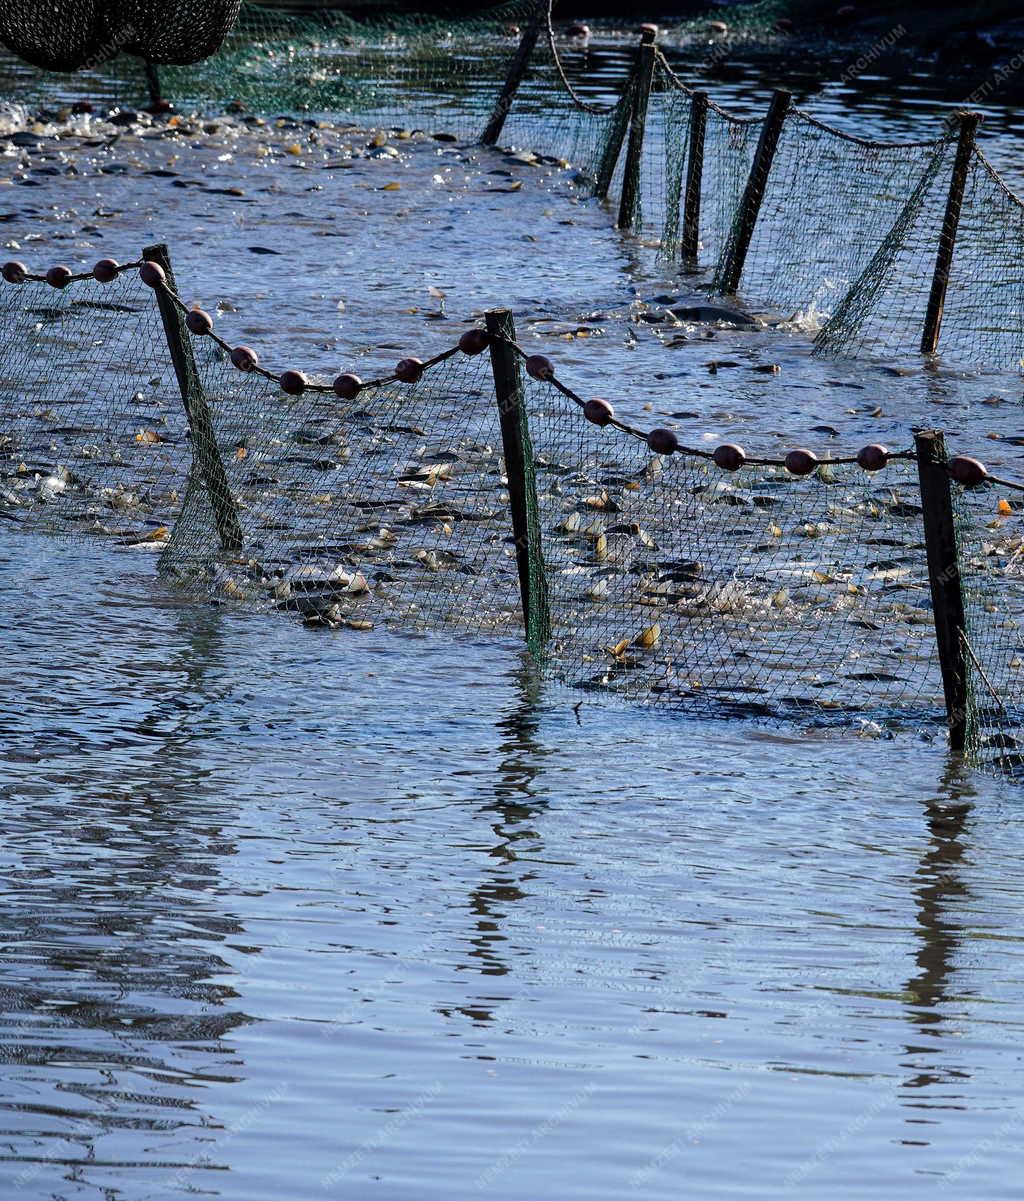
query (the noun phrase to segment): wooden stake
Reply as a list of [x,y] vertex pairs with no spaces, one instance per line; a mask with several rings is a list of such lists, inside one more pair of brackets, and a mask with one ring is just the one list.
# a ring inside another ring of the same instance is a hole
[[539,0],[534,12],[523,32],[519,45],[510,63],[506,79],[480,140],[483,145],[495,145],[500,135],[517,91],[525,76],[540,33],[542,19],[546,19],[547,0]]
[[944,218],[941,232],[921,343],[921,353],[932,354],[937,350],[963,199],[971,159],[975,146],[976,132],[983,115],[977,112],[961,111],[953,118],[959,125],[958,140]]
[[634,230],[639,208],[641,164],[646,121],[655,63],[655,47],[656,29],[646,26],[642,31],[634,72],[635,83],[633,93],[626,159],[617,225],[619,229]]
[[703,165],[708,107],[708,93],[697,91],[692,94],[687,171],[685,186],[681,244],[680,248],[682,261],[689,269],[697,269],[699,253],[699,234]]
[[[212,416],[194,359],[190,337],[182,313],[163,287],[157,287],[155,292],[171,357],[189,424],[195,458],[209,497],[222,550],[234,552],[242,549],[243,537],[234,501],[216,439]],[[166,244],[157,244],[143,249],[143,259],[157,264],[163,269],[169,288],[177,290]]]
[[769,109],[764,121],[754,159],[741,202],[735,229],[729,245],[729,256],[716,283],[719,289],[726,294],[733,294],[737,292],[784,122],[791,104],[791,94],[784,90],[777,90],[773,94]]
[[943,684],[951,749],[960,753],[964,750],[972,720],[970,709],[966,655],[966,623],[951,493],[943,433],[935,431],[922,431],[915,435],[928,569],[939,658]]
[[530,649],[538,653],[550,638],[550,620],[536,488],[534,458],[529,432],[524,389],[519,357],[510,344],[515,342],[515,327],[512,313],[506,309],[487,311],[485,318],[487,331],[491,336],[490,351],[500,423],[525,630]]

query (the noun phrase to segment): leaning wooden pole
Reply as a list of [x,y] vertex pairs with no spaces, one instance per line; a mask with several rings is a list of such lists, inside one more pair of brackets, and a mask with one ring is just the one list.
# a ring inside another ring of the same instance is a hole
[[970,706],[966,645],[966,620],[951,492],[943,433],[929,430],[915,434],[915,444],[919,475],[928,570],[939,659],[943,685],[951,750],[964,751],[972,721]]
[[542,22],[547,19],[547,0],[539,0],[522,34],[519,45],[509,65],[508,73],[489,120],[480,138],[482,145],[495,145],[500,135],[516,94],[527,72],[541,29]]
[[550,620],[536,486],[534,456],[529,432],[523,379],[519,356],[514,348],[516,333],[512,314],[507,308],[486,312],[486,328],[490,336],[490,352],[500,424],[524,623],[529,648],[539,653],[550,638]]
[[687,168],[685,184],[680,252],[683,264],[691,270],[698,266],[700,217],[703,176],[703,167],[709,95],[702,91],[695,91],[692,96]]
[[145,261],[156,263],[163,269],[167,287],[159,286],[155,290],[164,330],[190,430],[195,460],[209,497],[219,539],[223,550],[233,552],[242,549],[243,537],[237,510],[216,439],[212,415],[197,369],[184,316],[168,290],[177,290],[166,244],[157,244],[145,248],[142,256]]
[[983,115],[977,112],[961,111],[954,118],[959,127],[957,145],[943,223],[938,248],[921,343],[921,353],[931,354],[937,350],[967,178],[975,146],[977,130]]
[[641,30],[641,40],[634,69],[634,81],[626,158],[617,224],[618,228],[631,231],[635,229],[639,218],[642,157],[650,95],[652,87],[656,57],[655,50],[656,26],[646,25]]
[[791,104],[791,94],[784,90],[777,90],[773,94],[762,128],[754,159],[738,212],[728,249],[728,257],[716,282],[718,290],[727,294],[733,294],[737,292],[770,174],[782,129]]

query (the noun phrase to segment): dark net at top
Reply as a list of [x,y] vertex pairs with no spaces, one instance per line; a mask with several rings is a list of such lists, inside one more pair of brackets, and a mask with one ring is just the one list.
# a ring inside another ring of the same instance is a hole
[[133,54],[157,64],[189,64],[201,61],[217,51],[238,17],[240,0],[116,0],[112,3],[99,0],[4,0],[0,7],[0,41],[13,53],[33,65],[47,70],[70,71],[104,62],[121,52]]

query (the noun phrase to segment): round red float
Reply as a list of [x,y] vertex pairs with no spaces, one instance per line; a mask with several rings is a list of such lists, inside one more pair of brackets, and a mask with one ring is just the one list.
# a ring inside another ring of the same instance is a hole
[[213,330],[213,319],[206,311],[199,309],[192,309],[186,315],[186,325],[193,334],[201,336],[210,334]]
[[48,269],[46,273],[46,282],[51,286],[58,289],[66,287],[72,278],[72,271],[67,267],[62,265],[58,265]]
[[230,355],[232,364],[238,369],[244,371],[252,371],[258,364],[258,357],[256,352],[247,346],[238,346],[233,348]]
[[14,284],[20,284],[24,282],[29,270],[26,265],[18,261],[10,261],[5,263],[0,271],[7,282]]
[[409,384],[413,384],[419,381],[423,374],[424,368],[422,361],[414,357],[409,357],[400,360],[395,369],[395,376],[399,381]]
[[333,382],[333,390],[340,399],[347,400],[354,400],[362,388],[362,381],[357,375],[348,373],[338,375]]
[[587,401],[583,408],[584,417],[590,422],[600,427],[609,425],[614,417],[614,411],[612,406],[608,401],[598,398],[594,398]]
[[117,278],[119,271],[119,265],[116,260],[109,258],[105,258],[98,261],[94,266],[92,271],[93,278],[99,282],[105,284],[113,282]]
[[471,356],[482,353],[488,346],[490,342],[490,335],[484,329],[474,328],[464,332],[459,339],[459,349],[464,353]]
[[166,283],[166,277],[163,269],[159,264],[147,261],[141,264],[139,272],[140,278],[144,284],[152,288],[156,288]]
[[307,379],[301,371],[287,370],[279,378],[279,385],[282,391],[289,395],[297,396],[303,393],[308,383]]
[[647,444],[654,453],[662,455],[670,455],[676,452],[679,446],[678,438],[673,431],[662,428],[654,428],[647,436]]
[[870,444],[861,449],[856,456],[858,465],[863,469],[870,472],[875,472],[883,469],[888,464],[889,454],[887,448],[879,444]]
[[729,471],[737,471],[743,466],[746,460],[745,450],[734,444],[723,444],[716,448],[713,454],[713,460],[719,468]]
[[818,465],[818,460],[815,454],[806,448],[797,448],[787,453],[785,460],[785,468],[792,474],[798,476],[806,476],[814,472]]
[[987,468],[977,459],[966,456],[956,456],[948,462],[948,471],[953,480],[967,488],[974,487],[984,482],[988,476]]
[[530,377],[537,380],[550,380],[554,375],[554,365],[548,357],[538,354],[527,356],[525,363],[525,370]]

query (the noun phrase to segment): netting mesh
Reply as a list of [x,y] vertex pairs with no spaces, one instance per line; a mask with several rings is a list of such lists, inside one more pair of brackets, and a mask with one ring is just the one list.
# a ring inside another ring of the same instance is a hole
[[212,342],[195,340],[197,369],[214,419],[218,447],[244,538],[240,554],[221,550],[211,500],[199,465],[193,472],[184,509],[162,563],[187,585],[225,599],[295,611],[321,624],[395,622],[407,627],[457,625],[462,629],[518,630],[519,596],[493,382],[487,358],[453,358],[429,371],[417,385],[392,384],[363,390],[353,402],[313,391],[292,399],[266,378],[238,372]]
[[[1024,355],[1024,204],[1009,191],[980,150],[975,150],[970,159],[941,328],[940,352],[951,360],[997,368],[1020,369]],[[864,270],[817,339],[818,348],[826,352],[900,357],[917,353],[920,345],[948,197],[954,142],[949,141],[940,157],[932,164]]]
[[177,0],[172,5],[163,0],[116,0],[100,3],[95,0],[63,0],[59,3],[40,3],[36,0],[5,0],[0,9],[0,40],[9,50],[32,65],[48,70],[71,71],[84,66],[95,66],[125,51],[155,63],[192,63],[206,58],[218,49],[238,16],[240,0]]
[[15,285],[0,282],[0,504],[6,517],[62,533],[91,532],[124,538],[162,540],[174,520],[191,459],[186,423],[152,294],[131,271],[107,286],[82,280],[61,291],[36,281]]
[[[944,157],[947,140],[887,144],[854,138],[797,110],[788,111],[772,164],[738,290],[743,297],[793,313],[827,317],[859,276],[935,159]],[[716,283],[722,284],[735,236],[734,231],[718,263]]]
[[969,732],[968,757],[975,764],[1024,777],[1024,545],[1020,494],[995,485],[978,490],[955,489],[955,505],[967,631],[966,666],[973,720]]
[[[703,152],[700,156],[700,185],[695,213],[698,232],[697,254],[693,266],[710,267],[718,261],[725,247],[752,165],[761,125],[760,118],[739,118],[718,105],[709,104],[704,121]],[[659,70],[665,109],[663,152],[664,156],[664,200],[662,205],[661,256],[664,261],[678,260],[681,255],[691,139],[693,135],[693,94],[671,79],[662,66]]]

